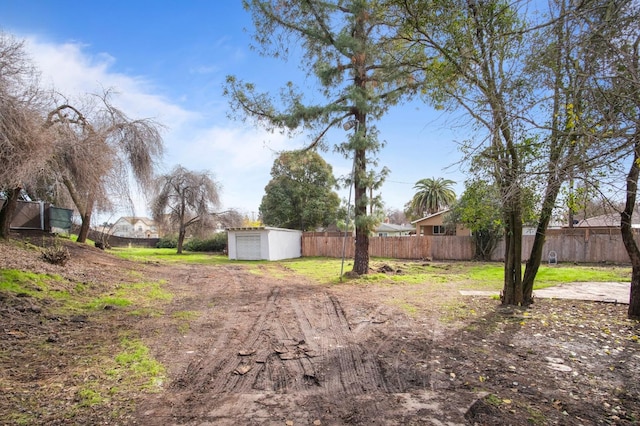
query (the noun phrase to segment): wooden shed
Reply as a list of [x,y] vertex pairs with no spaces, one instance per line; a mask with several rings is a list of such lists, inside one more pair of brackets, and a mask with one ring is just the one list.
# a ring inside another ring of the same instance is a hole
[[229,259],[238,260],[268,260],[273,261],[277,260],[301,257],[301,242],[302,232],[297,230],[268,227],[244,227],[242,228],[228,228],[228,255]]

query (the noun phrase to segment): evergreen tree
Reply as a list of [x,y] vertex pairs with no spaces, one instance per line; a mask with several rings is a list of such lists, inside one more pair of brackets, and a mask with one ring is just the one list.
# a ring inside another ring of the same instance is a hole
[[386,172],[376,173],[372,170],[381,145],[373,121],[381,118],[389,108],[416,90],[416,86],[404,70],[403,62],[411,50],[398,51],[396,42],[390,38],[392,31],[387,22],[387,8],[381,0],[320,1],[276,0],[246,0],[242,3],[252,14],[255,28],[254,37],[259,51],[266,55],[286,58],[292,44],[303,48],[301,66],[308,75],[316,78],[321,86],[315,98],[323,97],[324,101],[318,104],[308,103],[291,82],[287,83],[279,104],[267,94],[257,93],[253,84],[245,83],[234,77],[228,77],[224,93],[230,98],[232,110],[244,118],[250,118],[270,129],[291,130],[304,128],[313,132],[311,147],[322,146],[326,134],[330,128],[344,125],[355,130],[349,133],[348,141],[337,146],[338,150],[354,161],[354,171],[356,244],[353,271],[358,274],[367,274],[369,267],[369,236],[377,219],[367,215],[367,190],[379,187]]

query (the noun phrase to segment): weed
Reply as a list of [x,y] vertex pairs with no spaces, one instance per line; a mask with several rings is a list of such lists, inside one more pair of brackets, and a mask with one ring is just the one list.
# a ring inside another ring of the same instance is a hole
[[196,311],[177,311],[172,314],[172,318],[176,319],[178,322],[178,329],[181,334],[186,334],[190,329],[190,321],[197,318],[201,314]]
[[486,403],[494,406],[499,407],[503,402],[501,398],[494,394],[488,394],[484,399]]
[[200,312],[196,311],[177,311],[171,314],[172,317],[179,320],[189,321],[197,318],[200,314]]
[[454,302],[455,303],[447,303],[441,305],[441,310],[440,321],[444,323],[453,323],[459,321],[463,321],[471,317],[477,316],[477,312],[474,310],[469,308],[466,304]]
[[404,300],[392,299],[390,303],[396,306],[402,310],[404,312],[411,317],[413,317],[417,316],[419,309],[417,305],[407,302],[409,301]]
[[32,414],[13,412],[8,414],[8,418],[9,424],[17,425],[18,426],[36,424],[34,417]]
[[548,424],[547,418],[546,417],[543,413],[536,409],[532,407],[527,406],[526,409],[529,415],[528,419],[527,420],[530,424],[535,425],[544,425]]
[[103,399],[99,392],[89,388],[85,388],[78,391],[78,397],[80,400],[79,405],[83,407],[90,407],[102,403]]

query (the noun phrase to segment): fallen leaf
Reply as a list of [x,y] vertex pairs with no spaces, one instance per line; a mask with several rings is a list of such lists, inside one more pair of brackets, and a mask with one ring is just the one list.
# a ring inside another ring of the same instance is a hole
[[240,365],[235,369],[233,373],[239,375],[243,375],[249,372],[252,368],[250,365]]

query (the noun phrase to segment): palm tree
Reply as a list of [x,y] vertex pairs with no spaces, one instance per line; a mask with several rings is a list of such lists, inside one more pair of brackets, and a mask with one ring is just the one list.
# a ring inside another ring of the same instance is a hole
[[455,193],[451,187],[457,182],[447,179],[437,178],[426,178],[418,180],[414,186],[417,191],[413,197],[410,205],[412,213],[419,217],[425,216],[425,213],[430,214],[436,213],[449,206],[455,201],[456,197]]

